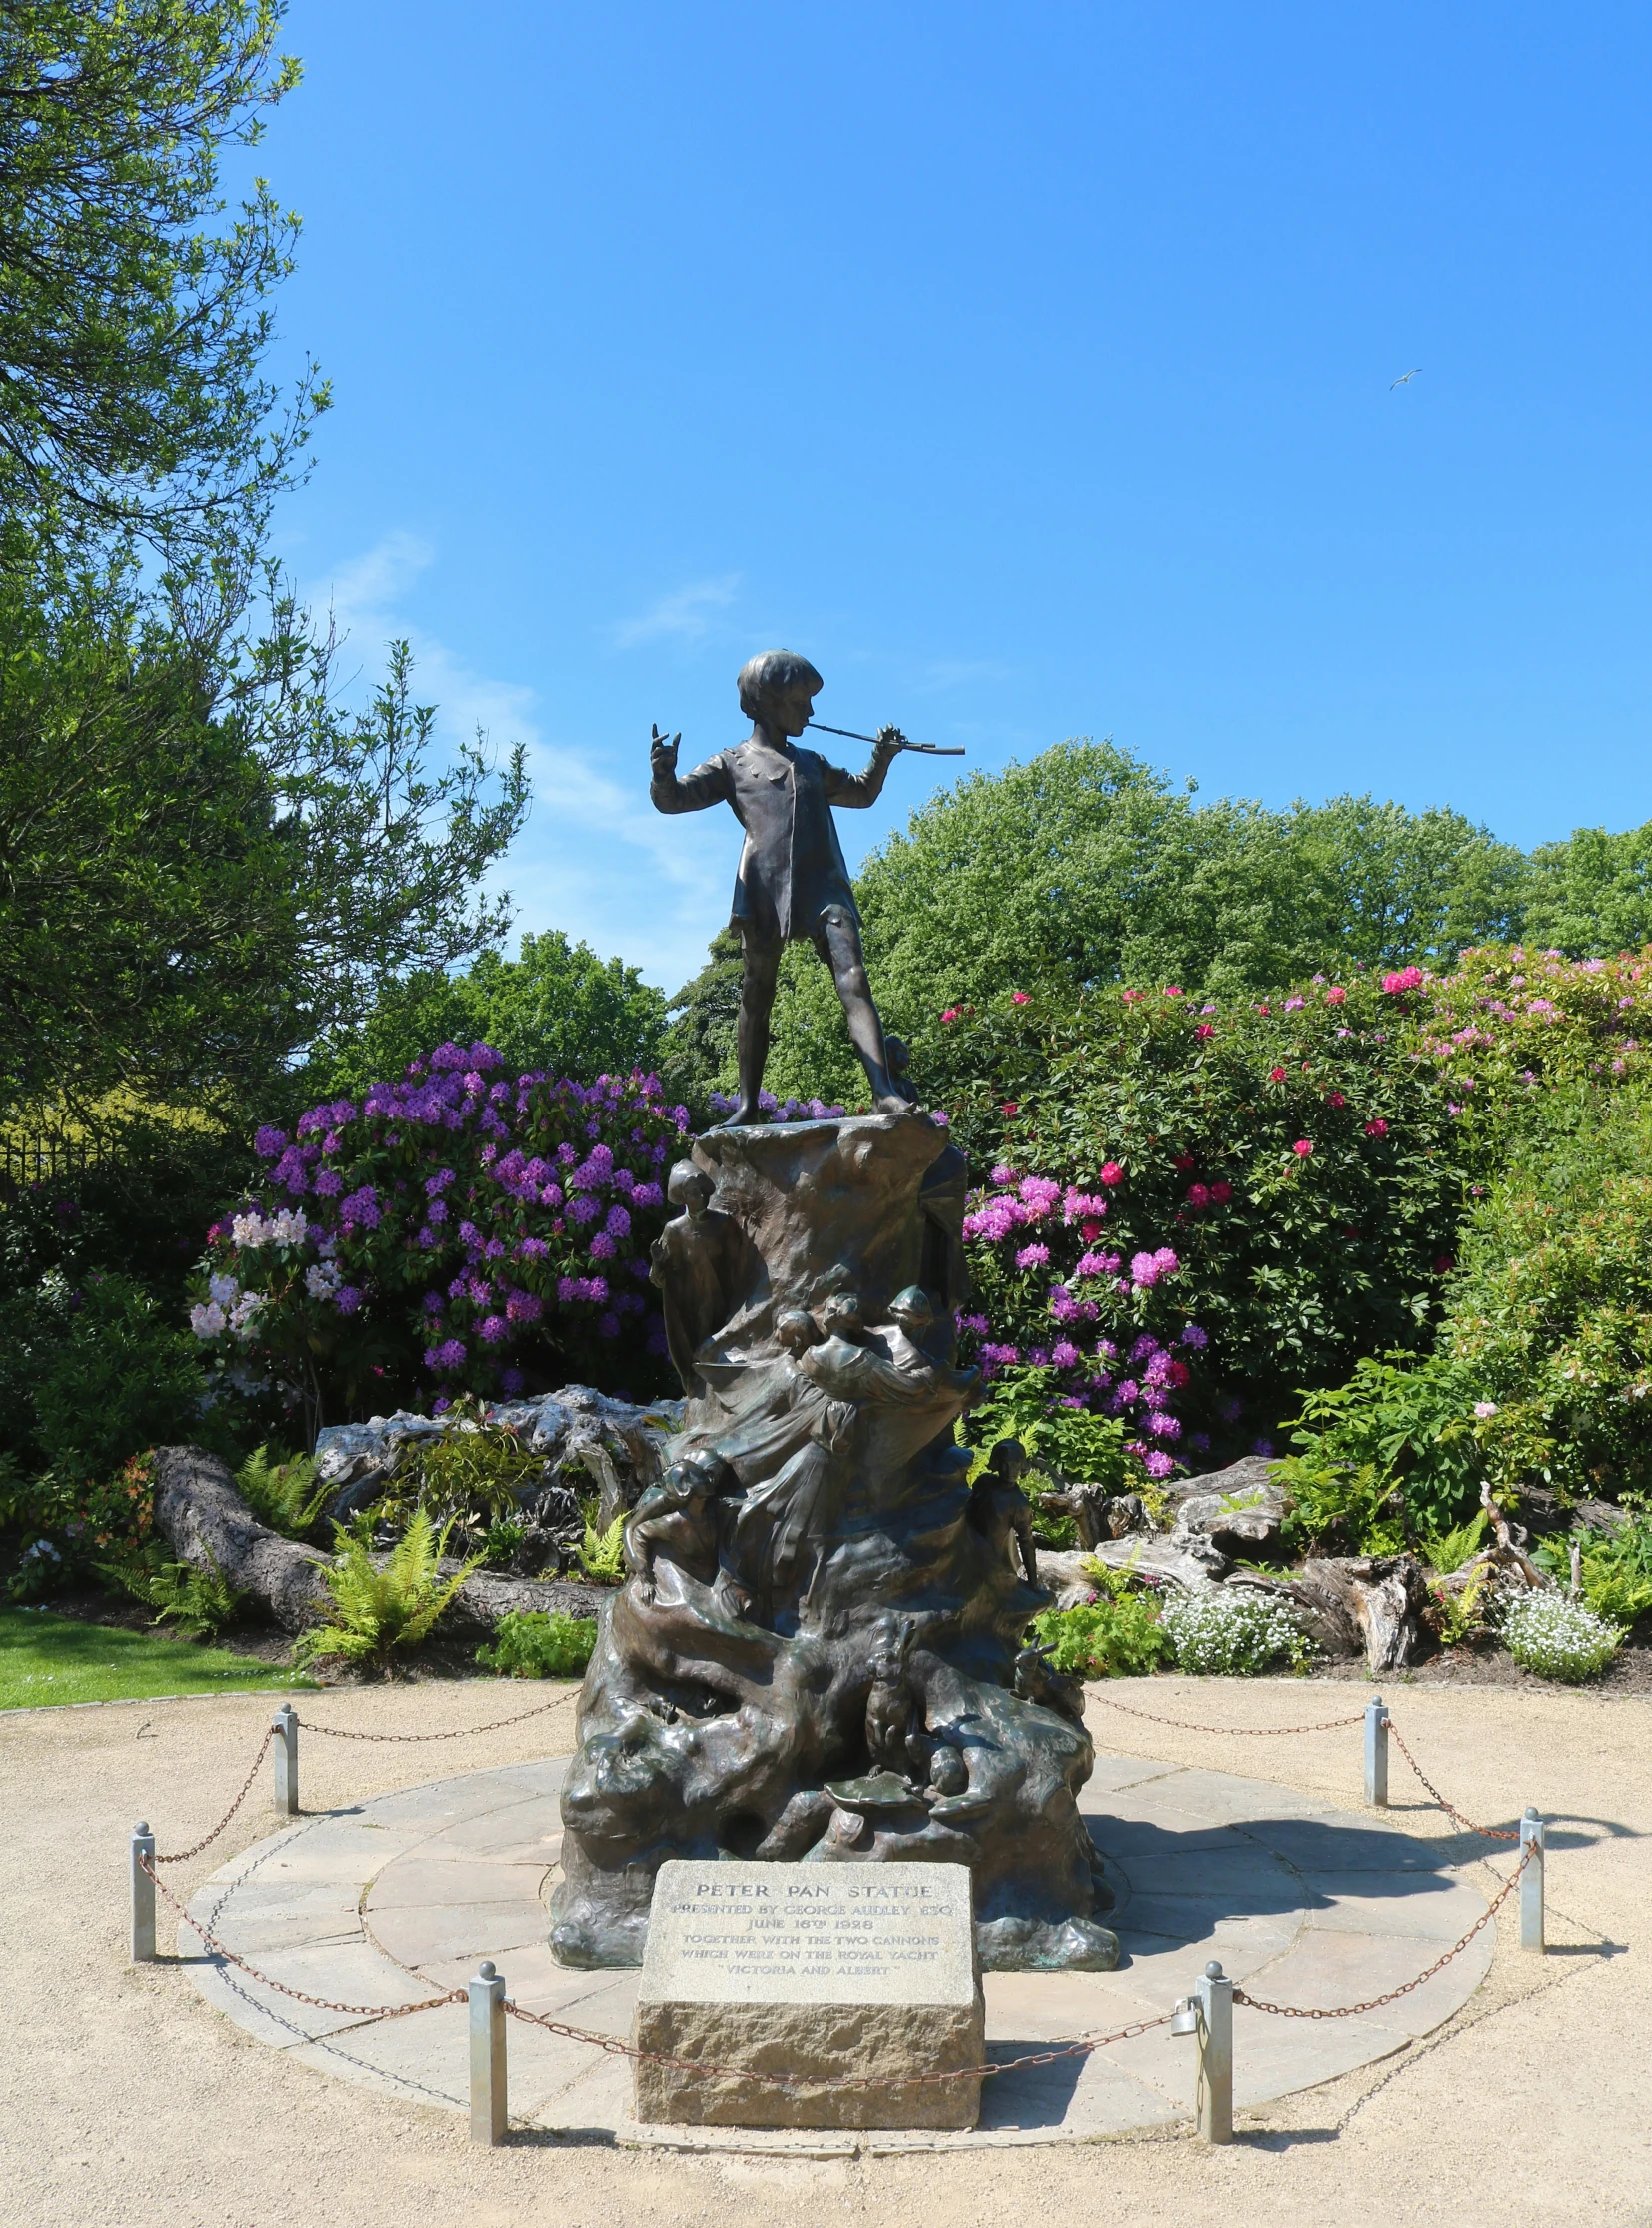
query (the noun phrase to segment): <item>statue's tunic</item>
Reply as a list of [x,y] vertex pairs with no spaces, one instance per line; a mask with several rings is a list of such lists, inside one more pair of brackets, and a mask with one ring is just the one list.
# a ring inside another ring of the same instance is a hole
[[729,802],[746,833],[731,911],[731,925],[763,942],[815,940],[826,908],[838,907],[857,925],[859,919],[829,807],[867,807],[878,797],[894,752],[878,747],[864,773],[852,776],[807,748],[788,746],[783,752],[753,738],[704,762],[685,776],[656,776],[649,791],[655,808],[668,813],[700,810],[720,802]]

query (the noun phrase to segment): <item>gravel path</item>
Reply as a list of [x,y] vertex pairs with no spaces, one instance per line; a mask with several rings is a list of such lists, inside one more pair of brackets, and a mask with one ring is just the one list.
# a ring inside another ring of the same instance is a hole
[[[831,2162],[696,2159],[526,2138],[495,2154],[470,2150],[454,2115],[391,2101],[286,2063],[207,2010],[176,1968],[126,1963],[126,1836],[141,1815],[174,1847],[212,1826],[245,1774],[272,1700],[241,1696],[9,1714],[0,1720],[0,1789],[11,1825],[0,1864],[0,1960],[8,2017],[7,2075],[0,2094],[0,2218],[35,2228],[154,2222],[166,2228],[371,2228],[435,2217],[446,2227],[774,2222],[802,2228],[859,2218],[930,2228],[1151,2221],[1172,2228],[1220,2219],[1314,2228],[1346,2216],[1382,2227],[1477,2218],[1632,2224],[1652,2220],[1652,2124],[1645,2105],[1648,2019],[1652,2016],[1652,1702],[1625,1695],[1398,1685],[1387,1699],[1424,1768],[1472,1816],[1504,1825],[1530,1800],[1550,1817],[1551,1956],[1522,1957],[1505,1924],[1488,1983],[1448,2028],[1383,2064],[1245,2117],[1233,2148],[1212,2154],[1180,2135],[1047,2151]],[[416,1749],[308,1739],[302,1760],[307,1809],[569,1747],[573,1688],[558,1709],[526,1726]],[[1147,1725],[1106,1706],[1093,1689],[1089,1716],[1099,1747],[1267,1778],[1358,1806],[1358,1732],[1244,1741]],[[461,1729],[551,1698],[548,1688],[467,1681],[297,1697],[301,1715],[386,1732]],[[1292,1724],[1324,1714],[1325,1685],[1154,1679],[1108,1689],[1133,1707],[1210,1723]],[[169,1878],[179,1895],[271,1827],[261,1776],[247,1810],[212,1848]],[[1394,1754],[1394,1822],[1431,1837],[1441,1829]]]

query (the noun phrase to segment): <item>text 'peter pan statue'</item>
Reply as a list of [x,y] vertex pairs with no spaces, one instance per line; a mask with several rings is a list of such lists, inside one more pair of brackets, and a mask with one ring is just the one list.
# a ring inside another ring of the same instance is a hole
[[787,942],[810,941],[831,970],[855,1050],[865,1070],[877,1113],[903,1112],[914,1095],[891,1069],[880,1021],[869,990],[852,892],[829,807],[868,808],[878,798],[890,763],[906,741],[895,728],[880,730],[866,771],[853,777],[795,741],[808,726],[823,679],[807,659],[780,649],[753,657],[737,676],[741,709],[755,721],[751,738],[677,777],[678,738],[653,732],[650,797],[658,811],[677,814],[728,802],[746,831],[730,919],[744,941],[744,973],[738,1029],[739,1102],[725,1126],[764,1121],[760,1101],[780,959]]

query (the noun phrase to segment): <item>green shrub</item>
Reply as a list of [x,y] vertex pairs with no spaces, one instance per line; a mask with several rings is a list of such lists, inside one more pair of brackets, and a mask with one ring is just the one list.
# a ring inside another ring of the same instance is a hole
[[416,1510],[403,1535],[382,1562],[376,1561],[372,1548],[371,1518],[354,1529],[336,1528],[337,1561],[320,1575],[330,1598],[329,1620],[302,1633],[294,1649],[295,1665],[333,1657],[390,1674],[395,1656],[423,1642],[480,1557],[465,1563],[455,1575],[444,1580],[438,1568],[447,1543],[446,1530],[438,1536],[425,1512]]
[[1385,1553],[1397,1551],[1404,1543],[1399,1510],[1399,1488],[1394,1480],[1380,1476],[1370,1462],[1355,1470],[1341,1467],[1314,1452],[1282,1458],[1273,1472],[1287,1495],[1282,1531],[1286,1544],[1295,1551],[1327,1553]]
[[1652,1112],[1633,1094],[1569,1121],[1555,1134],[1537,1137],[1477,1210],[1463,1246],[1463,1268],[1453,1282],[1441,1349],[1461,1380],[1474,1382],[1489,1412],[1479,1425],[1487,1472],[1494,1485],[1511,1490],[1536,1477],[1568,1494],[1617,1497],[1652,1481]]
[[1032,1630],[1039,1644],[1052,1647],[1051,1663],[1054,1670],[1087,1678],[1140,1675],[1152,1671],[1168,1652],[1168,1641],[1161,1625],[1157,1603],[1147,1594],[1128,1591],[1069,1608],[1045,1610],[1033,1620]]
[[583,1674],[595,1646],[597,1630],[596,1620],[576,1618],[553,1612],[512,1611],[500,1620],[493,1644],[478,1649],[477,1664],[502,1676],[521,1678],[565,1677]]
[[547,1469],[544,1456],[529,1453],[511,1429],[484,1421],[484,1405],[467,1396],[455,1402],[449,1428],[442,1435],[417,1439],[404,1448],[397,1468],[376,1508],[387,1521],[403,1523],[419,1508],[439,1527],[452,1527],[466,1539],[480,1544],[493,1526],[513,1523],[524,1494],[543,1481]]
[[1581,1604],[1547,1592],[1532,1592],[1519,1597],[1505,1613],[1501,1627],[1504,1644],[1515,1661],[1540,1676],[1568,1683],[1580,1683],[1600,1675],[1617,1650],[1622,1638],[1618,1626]]
[[45,1465],[66,1478],[108,1477],[131,1454],[155,1444],[185,1439],[222,1444],[222,1426],[209,1413],[207,1377],[195,1341],[160,1302],[130,1278],[92,1273],[78,1291],[57,1275],[47,1276],[32,1308],[32,1322],[22,1327],[32,1379],[33,1438]]
[[1291,1614],[1279,1602],[1249,1590],[1212,1589],[1180,1594],[1166,1603],[1161,1613],[1161,1623],[1179,1669],[1199,1675],[1257,1675],[1281,1663],[1304,1669],[1311,1654],[1311,1645]]
[[[1349,1478],[1350,1506],[1371,1502],[1369,1525],[1358,1551],[1389,1552],[1420,1532],[1441,1535],[1470,1517],[1485,1473],[1483,1421],[1474,1411],[1483,1382],[1437,1356],[1410,1367],[1368,1357],[1357,1362],[1348,1383],[1305,1393],[1291,1438],[1313,1471],[1324,1477],[1339,1471]],[[1373,1537],[1379,1507],[1400,1525],[1395,1536]]]
[[[1652,1512],[1645,1504],[1645,1496],[1633,1496],[1636,1503],[1628,1521],[1613,1530],[1587,1528],[1577,1536],[1583,1600],[1592,1611],[1616,1624],[1627,1628],[1652,1611]],[[1571,1539],[1549,1539],[1535,1549],[1535,1559],[1556,1579],[1569,1580]]]

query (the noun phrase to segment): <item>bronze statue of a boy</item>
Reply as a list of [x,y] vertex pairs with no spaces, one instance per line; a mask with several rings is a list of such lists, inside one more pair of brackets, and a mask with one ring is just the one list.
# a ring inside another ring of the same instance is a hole
[[857,910],[829,808],[869,808],[881,791],[890,762],[906,741],[895,728],[880,731],[865,771],[852,776],[795,741],[807,728],[823,678],[805,658],[777,649],[749,659],[737,678],[741,708],[755,722],[751,737],[680,777],[675,768],[680,737],[652,732],[650,797],[658,811],[677,814],[728,802],[746,831],[730,919],[743,941],[744,971],[738,1030],[739,1099],[726,1127],[763,1121],[760,1097],[781,955],[787,942],[810,941],[830,969],[877,1113],[902,1113],[915,1095],[892,1066],[865,972]]

